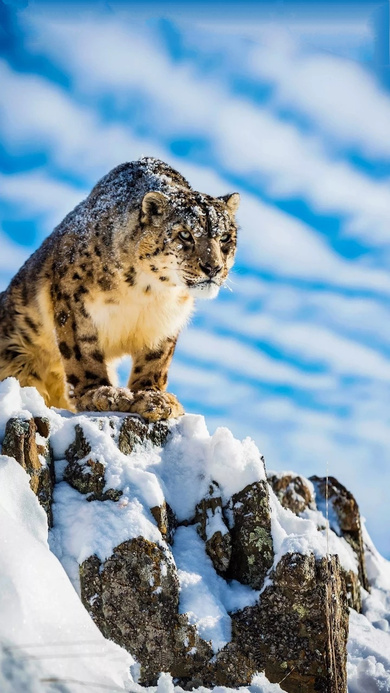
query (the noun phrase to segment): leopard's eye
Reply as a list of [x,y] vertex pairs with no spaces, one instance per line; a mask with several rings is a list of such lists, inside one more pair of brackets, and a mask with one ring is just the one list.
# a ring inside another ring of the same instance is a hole
[[231,235],[228,233],[226,233],[221,235],[220,240],[221,243],[225,243],[229,241],[231,239]]
[[179,232],[178,235],[181,239],[187,241],[192,240],[192,236],[190,232],[185,230],[183,230]]

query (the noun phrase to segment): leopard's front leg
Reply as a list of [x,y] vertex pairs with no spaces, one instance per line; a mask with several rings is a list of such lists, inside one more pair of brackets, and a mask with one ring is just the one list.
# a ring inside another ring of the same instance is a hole
[[110,381],[104,355],[99,347],[97,331],[80,298],[77,304],[73,303],[71,299],[62,299],[56,303],[55,317],[56,333],[58,347],[62,357],[68,389],[68,396],[76,411],[113,411],[130,412],[133,401],[133,394],[126,388],[121,388],[113,386]]
[[133,356],[133,367],[128,386],[133,393],[133,400],[130,411],[138,414],[148,421],[153,422],[163,419],[176,418],[184,414],[184,410],[182,406],[174,395],[165,391],[167,386],[168,372],[176,344],[176,338],[166,338],[156,350],[144,349]]

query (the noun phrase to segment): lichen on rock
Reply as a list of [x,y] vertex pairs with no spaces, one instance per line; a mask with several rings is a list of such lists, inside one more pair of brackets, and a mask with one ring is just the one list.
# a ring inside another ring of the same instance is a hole
[[341,693],[346,691],[346,646],[348,635],[348,612],[344,579],[337,556],[316,560],[313,555],[285,554],[272,572],[270,585],[265,588],[256,606],[247,608],[233,615],[233,636],[254,659],[259,670],[264,670],[270,682],[278,682],[288,693],[311,693],[316,690],[331,693]]
[[106,484],[105,475],[105,466],[100,460],[95,460],[92,451],[91,446],[86,439],[82,428],[78,423],[75,427],[75,439],[65,452],[65,456],[68,462],[63,473],[63,477],[70,485],[81,493],[86,495],[88,501],[97,500],[110,500],[117,501],[122,494],[122,491],[113,489],[105,489]]
[[233,495],[226,509],[229,513],[231,518],[230,534],[232,541],[232,551],[227,576],[231,579],[235,579],[256,589],[261,589],[266,575],[273,563],[274,558],[273,549],[273,542],[271,530],[271,510],[270,512],[268,486],[266,481],[259,481],[246,487],[238,493]]
[[179,583],[175,567],[170,552],[142,538],[138,537],[119,545],[108,559],[102,564],[96,556],[89,557],[80,567],[81,593],[83,603],[104,635],[129,650],[141,664],[141,682],[145,685],[155,685],[160,671],[170,671],[173,676],[181,679],[192,678],[192,671],[212,657],[211,645],[200,639],[194,626],[190,625],[186,617],[178,612],[179,600]]

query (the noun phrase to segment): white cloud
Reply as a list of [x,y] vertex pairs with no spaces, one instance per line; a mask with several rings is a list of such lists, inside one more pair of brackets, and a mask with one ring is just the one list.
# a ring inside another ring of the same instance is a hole
[[45,219],[45,235],[53,229],[63,218],[69,212],[88,194],[79,190],[70,185],[48,177],[43,171],[33,171],[31,172],[6,175],[0,173],[0,200],[13,205],[16,214],[20,217],[25,218],[44,215]]
[[239,239],[239,249],[246,263],[252,266],[262,267],[289,276],[321,281],[337,286],[348,286],[388,292],[390,285],[390,277],[388,273],[377,269],[372,269],[358,262],[345,260],[328,247],[323,239],[304,223],[251,196],[242,194],[243,200],[238,215],[242,230]]
[[[2,290],[1,283],[5,289],[5,282],[9,280],[14,272],[23,264],[28,257],[30,253],[29,249],[23,247],[10,240],[0,228],[0,291]],[[5,281],[1,281],[2,278]]]
[[[82,93],[107,93],[115,100],[131,103],[135,96],[132,90],[138,90],[147,100],[145,111],[148,126],[162,135],[191,136],[201,134],[212,140],[212,150],[218,161],[230,173],[241,173],[250,179],[255,174],[261,174],[269,194],[288,198],[302,196],[320,213],[347,215],[345,231],[369,245],[389,243],[390,198],[387,184],[373,180],[344,161],[334,160],[327,155],[320,140],[303,133],[296,127],[283,121],[266,109],[234,96],[214,79],[198,75],[193,66],[172,63],[156,44],[156,39],[137,26],[126,26],[118,19],[90,17],[84,20],[45,20],[31,13],[26,16],[26,24],[32,33],[31,48],[39,47],[71,73]],[[333,120],[339,112],[334,108]]]
[[[357,378],[374,378],[380,381],[390,381],[390,357],[387,358],[368,344],[364,344],[313,321],[305,322],[293,315],[277,318],[264,309],[258,312],[247,310],[237,301],[222,311],[216,307],[212,312],[207,323],[207,329],[220,328],[236,332],[239,325],[239,333],[258,341],[262,341],[281,350],[284,356],[294,357],[303,363],[325,367],[333,374],[353,376]],[[390,347],[390,342],[385,346]]]
[[273,83],[275,88],[275,100],[277,105],[287,105],[302,113],[311,117],[325,131],[338,139],[341,144],[353,145],[368,156],[375,156],[381,159],[390,157],[390,98],[380,86],[375,75],[361,64],[343,59],[331,54],[310,51],[296,44],[289,33],[275,30],[262,34],[262,43],[253,44],[246,67],[254,75]]
[[[390,308],[387,301],[379,298],[369,298],[359,295],[348,295],[336,290],[318,290],[307,287],[298,287],[274,281],[269,282],[253,277],[240,277],[236,283],[232,304],[224,316],[234,324],[235,318],[230,318],[234,310],[241,311],[243,316],[242,322],[244,330],[251,330],[251,326],[258,317],[268,315],[280,321],[306,321],[314,325],[318,324],[371,345],[379,344],[389,349],[390,341]],[[209,303],[209,309],[213,312],[213,304]],[[256,310],[252,309],[255,303]]]
[[94,110],[79,105],[70,98],[58,86],[39,76],[16,73],[5,62],[0,60],[0,81],[3,93],[8,95],[3,101],[0,117],[0,128],[12,151],[24,152],[48,149],[57,165],[71,172],[81,172],[90,177],[91,183],[119,163],[136,159],[141,156],[153,153],[159,157],[159,147],[142,138],[134,137],[125,126],[105,123],[96,114]]
[[194,358],[200,362],[224,369],[228,369],[230,373],[254,380],[258,382],[280,384],[301,388],[315,389],[329,388],[333,383],[333,379],[327,375],[318,374],[310,374],[271,357],[257,349],[243,344],[239,338],[223,337],[208,331],[193,327],[192,329],[183,331],[178,344],[178,353],[181,357]]

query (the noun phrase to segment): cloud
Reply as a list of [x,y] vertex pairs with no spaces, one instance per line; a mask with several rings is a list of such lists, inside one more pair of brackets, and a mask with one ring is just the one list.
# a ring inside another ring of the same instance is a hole
[[69,97],[60,87],[42,77],[15,72],[5,62],[0,60],[0,77],[3,93],[7,94],[0,116],[0,128],[12,152],[16,153],[36,151],[45,151],[49,153],[58,167],[65,171],[82,173],[92,182],[122,161],[133,160],[154,150],[158,156],[159,148],[146,139],[132,136],[130,130],[123,125],[107,123],[96,114],[94,110],[80,105]]
[[32,171],[30,172],[6,175],[0,173],[0,200],[13,208],[13,213],[23,219],[34,217],[40,217],[40,226],[42,226],[42,217],[44,217],[44,235],[51,231],[64,217],[70,211],[86,196],[87,192],[83,192],[68,184],[50,177],[42,171]]
[[26,260],[29,255],[29,250],[15,243],[8,238],[0,227],[0,292],[5,289],[13,275]]
[[[81,94],[109,94],[115,101],[132,108],[134,100],[145,99],[145,125],[158,137],[203,136],[210,142],[210,153],[225,173],[243,176],[251,184],[255,175],[262,176],[262,183],[269,195],[287,199],[300,197],[306,200],[318,214],[345,215],[345,232],[370,247],[390,243],[389,219],[390,199],[387,182],[376,181],[344,161],[329,156],[319,136],[310,136],[291,123],[287,123],[271,111],[236,95],[214,78],[199,74],[192,64],[172,62],[156,44],[156,37],[138,26],[131,28],[116,18],[90,17],[73,21],[67,18],[44,20],[26,12],[26,26],[32,34],[31,47],[42,50],[71,74]],[[347,118],[341,110],[340,123]],[[336,107],[333,112],[333,119],[338,118]]]
[[[237,331],[237,325],[240,324],[240,334],[251,338],[254,348],[256,343],[263,342],[282,352],[283,357],[298,359],[303,367],[315,367],[328,370],[334,375],[352,376],[356,378],[370,378],[390,382],[390,359],[367,343],[363,344],[315,321],[301,321],[293,313],[288,317],[277,318],[264,309],[258,312],[249,310],[236,300],[223,311],[215,307],[205,324],[208,330],[216,329],[228,331],[232,334]],[[252,373],[258,373],[269,369],[269,364],[259,363]],[[245,361],[250,369],[253,364],[247,357]],[[320,381],[315,384],[320,386]],[[224,351],[224,363],[226,355]]]
[[329,248],[323,238],[306,224],[284,213],[252,196],[244,194],[238,217],[243,230],[240,240],[240,250],[247,264],[290,276],[315,281],[323,281],[336,286],[347,286],[388,292],[390,277],[388,273],[377,269],[370,268],[359,262],[346,260]]
[[300,113],[309,116],[320,129],[338,140],[339,145],[352,146],[362,152],[367,156],[382,159],[390,157],[390,97],[380,86],[376,75],[361,64],[326,53],[306,49],[295,42],[291,34],[274,28],[274,31],[263,32],[262,41],[252,45],[245,68],[253,75],[263,81],[272,83],[274,90],[274,103],[278,106],[288,106]]
[[262,383],[270,383],[301,388],[315,389],[328,388],[332,385],[332,378],[322,374],[311,374],[269,356],[260,350],[244,344],[236,337],[222,336],[212,332],[193,327],[190,331],[185,330],[180,337],[178,353],[188,358],[195,359],[201,363],[211,365],[222,370],[227,369],[231,375],[238,375]]

